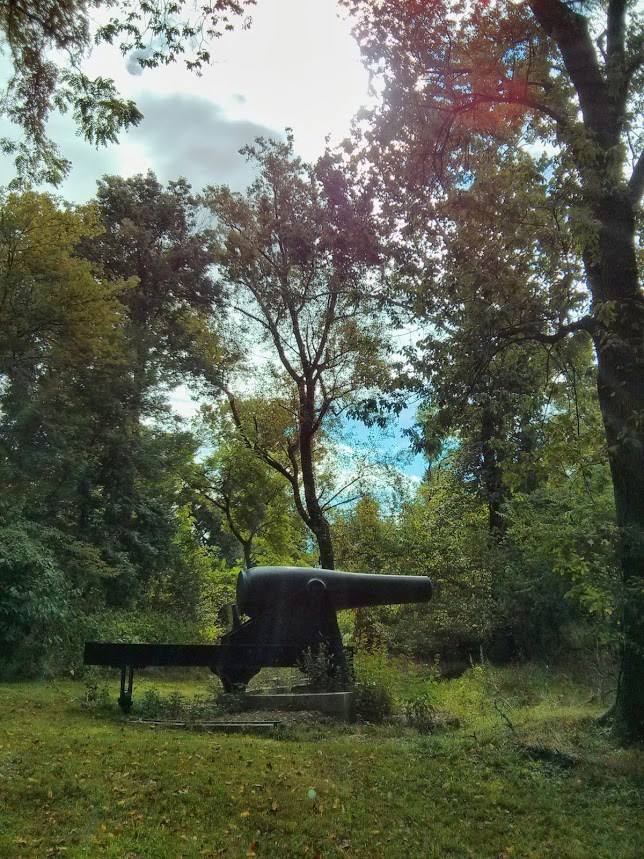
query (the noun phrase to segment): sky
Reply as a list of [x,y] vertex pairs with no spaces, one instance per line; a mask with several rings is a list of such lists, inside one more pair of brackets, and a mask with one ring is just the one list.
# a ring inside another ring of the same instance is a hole
[[[339,16],[336,0],[263,0],[251,9],[252,27],[223,34],[211,47],[212,62],[199,77],[179,62],[158,69],[141,69],[133,55],[124,58],[116,47],[102,45],[94,50],[84,69],[90,75],[112,77],[121,95],[134,100],[145,117],[138,126],[121,135],[119,143],[96,149],[79,137],[70,116],[51,118],[50,134],[73,165],[69,176],[57,191],[67,200],[82,203],[94,196],[97,179],[107,173],[126,177],[151,170],[164,182],[184,176],[197,191],[209,184],[227,184],[240,191],[254,178],[249,166],[238,150],[258,136],[283,137],[286,127],[293,128],[296,153],[311,161],[323,153],[328,135],[332,146],[348,135],[352,116],[369,100],[367,75],[350,32],[350,23]],[[197,408],[188,390],[182,387],[173,394],[173,408],[186,417]],[[11,160],[6,158],[0,162],[0,185],[6,184],[13,176]],[[425,468],[420,457],[403,468],[413,478],[419,477]],[[403,448],[407,445],[398,432],[383,445]]]
[[[309,161],[323,153],[327,133],[335,143],[347,135],[352,115],[367,101],[368,79],[347,21],[340,20],[335,0],[263,0],[250,10],[253,25],[247,30],[239,28],[213,41],[211,48],[212,61],[201,76],[187,70],[182,60],[158,69],[141,69],[133,55],[123,57],[116,46],[101,45],[95,49],[84,67],[88,75],[112,77],[122,95],[135,101],[145,117],[138,126],[121,135],[119,144],[95,149],[77,136],[72,117],[53,117],[49,131],[74,166],[69,177],[59,189],[63,198],[82,203],[94,195],[96,179],[106,173],[128,176],[152,169],[164,182],[184,175],[198,191],[205,185],[226,183],[241,191],[253,176],[238,149],[258,136],[282,137],[287,126],[294,130],[296,151]],[[11,161],[7,159],[0,169],[0,185],[12,177]]]

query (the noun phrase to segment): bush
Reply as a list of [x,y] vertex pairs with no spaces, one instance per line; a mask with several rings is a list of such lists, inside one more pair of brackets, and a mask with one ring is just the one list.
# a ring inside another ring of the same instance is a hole
[[63,572],[46,546],[43,538],[47,535],[28,522],[15,522],[0,528],[0,650],[2,657],[0,664],[0,679],[37,676],[55,668],[58,652],[74,634],[76,620],[73,609],[74,593],[67,583]]
[[155,689],[147,689],[142,698],[135,701],[133,707],[133,715],[138,718],[159,720],[178,721],[192,723],[209,720],[221,714],[223,710],[214,700],[212,696],[203,695],[195,696],[191,699],[184,697],[180,692],[176,691],[167,696],[163,696]]
[[394,712],[394,702],[393,695],[387,687],[377,682],[369,681],[358,685],[355,706],[356,716],[366,721],[379,724]]
[[86,695],[84,705],[89,709],[95,709],[99,711],[107,711],[113,709],[109,688],[107,682],[100,682],[96,674],[92,672],[85,680]]
[[129,610],[108,610],[89,616],[86,620],[86,635],[88,639],[124,643],[196,643],[202,641],[202,632],[199,622],[192,620],[187,620],[175,613],[133,609]]
[[315,692],[326,692],[341,691],[354,684],[352,653],[345,651],[345,657],[347,661],[347,670],[342,666],[337,665],[327,647],[323,645],[315,652],[309,648],[303,655],[298,667],[306,677],[308,686]]
[[435,729],[437,712],[435,705],[429,694],[425,693],[413,697],[407,700],[402,707],[408,724],[422,734],[426,734],[430,733]]

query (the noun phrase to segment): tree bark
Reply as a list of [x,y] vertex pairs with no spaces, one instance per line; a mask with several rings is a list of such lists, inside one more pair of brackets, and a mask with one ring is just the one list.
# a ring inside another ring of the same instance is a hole
[[240,540],[242,546],[244,559],[244,563],[245,569],[249,569],[253,567],[252,546],[252,538],[249,540]]
[[595,151],[591,159],[587,150],[578,151],[574,137],[566,140],[576,160],[583,196],[597,223],[597,233],[585,242],[584,261],[596,324],[593,333],[598,364],[598,397],[605,429],[620,538],[620,560],[623,580],[622,651],[620,677],[614,715],[615,730],[626,740],[644,739],[644,299],[639,284],[635,240],[635,211],[641,195],[642,155],[628,184],[623,177],[624,155],[620,153],[620,139],[626,115],[629,74],[625,61],[627,4],[622,0],[610,0],[607,11],[607,52],[601,68],[585,16],[560,0],[531,0],[530,5],[541,28],[557,45],[579,100],[585,132]]
[[308,525],[315,536],[319,551],[319,563],[322,568],[329,569],[335,568],[333,543],[329,524],[325,516],[319,501],[316,484],[313,449],[315,432],[314,427],[315,416],[313,396],[306,393],[301,395],[300,412],[300,454],[305,503],[309,519]]
[[605,429],[620,538],[619,546],[624,602],[622,621],[621,666],[614,716],[615,730],[625,740],[644,739],[644,425],[644,301],[638,282],[634,240],[635,220],[632,207],[623,195],[613,194],[598,206],[597,214],[601,221],[597,261],[587,264],[588,281],[594,298],[594,310],[601,323],[594,337],[598,366],[598,397]]

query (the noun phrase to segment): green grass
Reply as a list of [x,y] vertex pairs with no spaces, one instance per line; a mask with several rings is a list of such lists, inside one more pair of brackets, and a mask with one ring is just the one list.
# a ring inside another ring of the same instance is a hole
[[[0,685],[0,855],[9,857],[86,856],[133,857],[393,857],[557,857],[638,857],[644,855],[638,806],[641,784],[641,753],[613,747],[594,721],[602,708],[588,704],[589,689],[558,673],[536,668],[474,669],[460,679],[436,684],[430,670],[376,659],[366,669],[390,680],[399,701],[426,692],[439,707],[458,716],[461,726],[424,737],[399,723],[382,726],[326,724],[288,728],[280,738],[211,734],[156,728],[123,720],[113,711],[102,713],[82,708],[85,686],[75,681]],[[187,695],[205,691],[205,682],[155,684]],[[135,694],[142,694],[150,679],[135,684]],[[110,686],[116,695],[116,676]]]

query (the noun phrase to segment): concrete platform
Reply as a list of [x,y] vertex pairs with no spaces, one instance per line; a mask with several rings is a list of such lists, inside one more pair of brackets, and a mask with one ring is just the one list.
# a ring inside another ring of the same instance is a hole
[[355,705],[356,691],[331,692],[289,691],[282,689],[258,689],[235,694],[222,693],[217,701],[229,708],[244,711],[315,711],[347,721],[353,721],[355,717]]
[[188,722],[172,720],[138,720],[133,724],[143,724],[160,728],[171,728],[201,732],[246,733],[272,734],[280,725],[280,721],[242,721],[208,722]]

